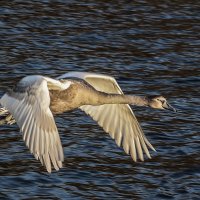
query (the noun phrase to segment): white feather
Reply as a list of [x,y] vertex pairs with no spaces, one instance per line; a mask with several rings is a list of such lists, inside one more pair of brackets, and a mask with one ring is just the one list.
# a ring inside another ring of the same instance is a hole
[[[20,81],[16,88],[20,91],[14,91],[6,94],[1,98],[0,103],[13,115],[23,134],[23,138],[26,144],[35,157],[40,159],[41,163],[44,164],[48,172],[51,172],[51,163],[50,156],[53,160],[53,165],[57,170],[63,164],[60,164],[64,159],[62,147],[56,125],[52,114],[49,108],[50,102],[49,90],[47,85],[50,83],[52,87],[58,88],[61,90],[66,89],[70,86],[71,82],[69,81],[62,82],[49,78],[41,76],[27,76]],[[55,156],[56,153],[59,152],[59,156]],[[59,165],[54,164],[59,162]]]
[[[149,142],[145,136],[132,110],[129,105],[123,104],[114,104],[110,105],[109,104],[105,105],[97,106],[84,105],[79,108],[84,111],[89,115],[96,121],[97,121],[100,126],[102,126],[105,131],[109,133],[111,137],[115,140],[118,146],[122,144],[124,149],[127,154],[130,152],[133,159],[135,162],[137,159],[137,154],[141,161],[144,159],[143,156],[142,146],[149,159],[150,155],[146,145],[150,147],[151,149],[155,150]],[[95,88],[96,90],[108,93],[123,94],[121,89],[114,78],[106,75],[90,73],[80,72],[70,72],[58,77],[57,79],[66,79],[74,77],[78,78],[83,79]]]

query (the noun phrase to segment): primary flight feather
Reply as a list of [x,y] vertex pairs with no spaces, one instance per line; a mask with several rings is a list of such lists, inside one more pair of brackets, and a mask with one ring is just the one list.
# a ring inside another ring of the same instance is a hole
[[106,75],[81,72],[70,72],[61,76],[56,79],[52,79],[44,76],[28,76],[22,79],[13,89],[8,91],[0,100],[0,104],[6,108],[1,110],[3,114],[12,115],[16,121],[23,135],[23,139],[30,150],[34,155],[46,168],[48,172],[51,172],[53,166],[57,170],[62,167],[62,163],[64,159],[62,146],[56,125],[54,119],[54,115],[79,108],[92,117],[116,142],[118,146],[122,146],[127,154],[130,154],[135,162],[138,158],[143,161],[143,150],[149,158],[151,158],[148,147],[155,150],[145,136],[129,104],[139,106],[149,106],[153,108],[176,110],[169,105],[164,97],[160,96],[142,97],[130,95],[124,95],[121,89],[114,78]]

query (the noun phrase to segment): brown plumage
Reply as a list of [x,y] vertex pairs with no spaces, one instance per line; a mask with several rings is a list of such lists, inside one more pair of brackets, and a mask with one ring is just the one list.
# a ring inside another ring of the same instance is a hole
[[20,81],[15,88],[4,95],[0,100],[1,105],[5,107],[1,112],[7,113],[11,113],[19,126],[26,144],[35,157],[45,166],[48,172],[51,172],[51,164],[57,170],[62,167],[62,163],[64,159],[63,151],[58,131],[54,119],[53,114],[61,113],[79,108],[92,117],[116,142],[118,146],[122,146],[127,154],[130,154],[134,161],[138,158],[143,161],[143,150],[150,159],[148,148],[154,149],[145,136],[132,110],[128,104],[140,106],[149,106],[155,108],[176,110],[169,105],[164,97],[160,96],[155,96],[152,98],[129,95],[124,95],[122,91],[114,78],[104,75],[79,72],[71,72],[57,78],[57,80],[42,76],[27,76]]

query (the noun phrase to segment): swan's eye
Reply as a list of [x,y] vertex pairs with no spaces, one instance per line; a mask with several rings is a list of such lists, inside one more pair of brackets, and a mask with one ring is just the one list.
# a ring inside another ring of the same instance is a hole
[[166,101],[165,100],[157,99],[156,100],[161,102],[162,104]]
[[160,100],[160,101],[163,105],[165,102],[165,100]]

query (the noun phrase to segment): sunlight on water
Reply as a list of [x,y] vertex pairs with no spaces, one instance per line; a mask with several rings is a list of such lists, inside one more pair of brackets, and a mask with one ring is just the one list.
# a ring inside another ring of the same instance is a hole
[[12,87],[21,78],[27,75],[38,74],[56,77],[69,71],[86,71],[102,73],[114,76],[117,80],[125,93],[142,95],[159,94],[166,96],[171,104],[178,109],[178,113],[163,112],[146,108],[134,108],[136,116],[141,123],[147,137],[158,152],[151,152],[152,160],[146,158],[145,162],[134,163],[96,123],[80,111],[76,111],[60,115],[56,119],[65,153],[64,168],[59,171],[48,174],[38,161],[34,159],[25,146],[17,126],[0,126],[0,199],[126,199],[199,199],[200,191],[199,179],[200,175],[199,166],[199,91],[200,75],[199,60],[199,22],[200,18],[199,5],[196,1],[122,1],[118,2],[110,1],[41,1],[1,1],[0,36],[1,40],[0,59],[0,95],[4,93],[8,87]]

